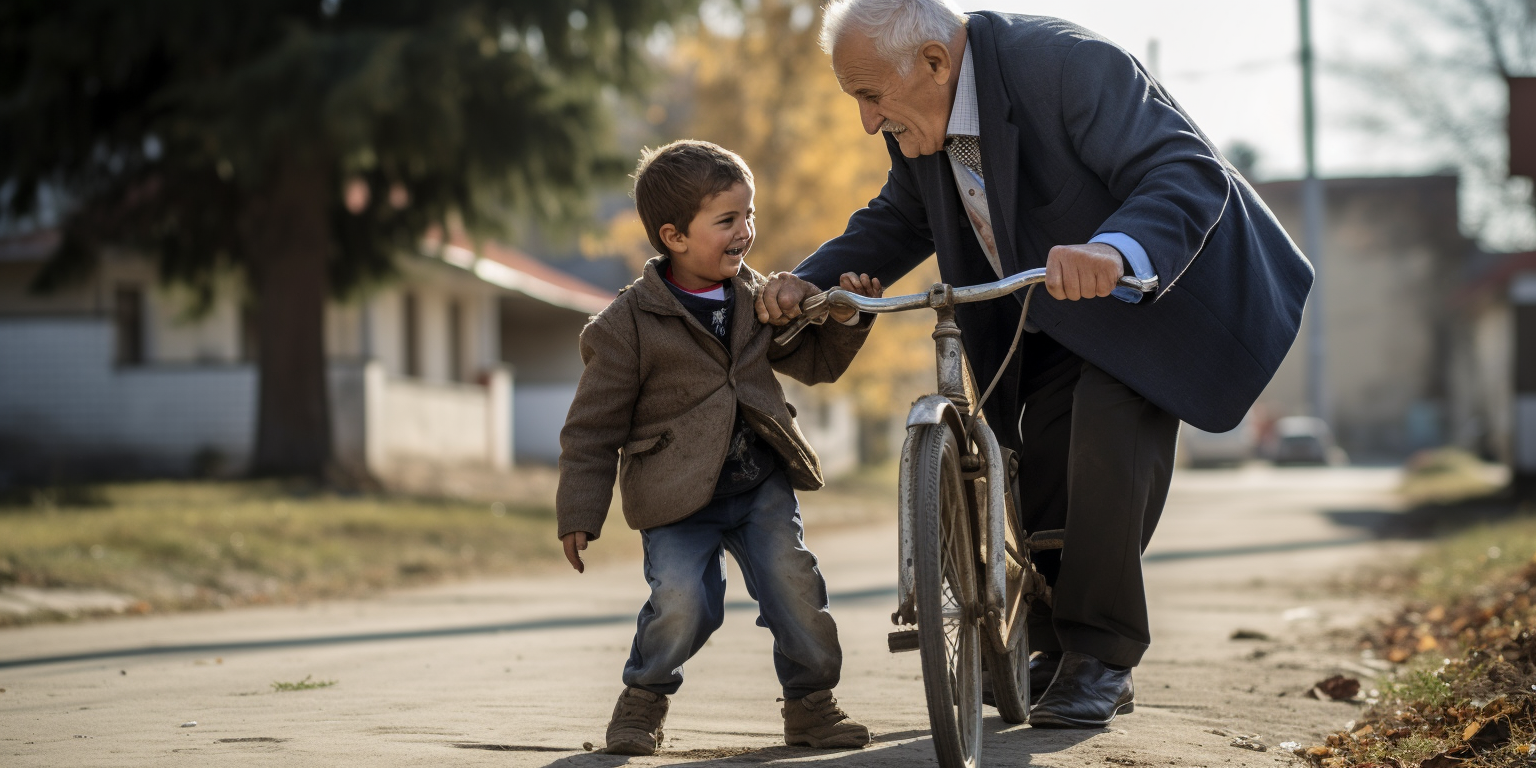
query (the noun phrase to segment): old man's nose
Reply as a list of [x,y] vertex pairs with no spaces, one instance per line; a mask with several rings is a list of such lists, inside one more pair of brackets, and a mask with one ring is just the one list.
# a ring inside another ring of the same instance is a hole
[[883,117],[878,114],[873,105],[865,103],[860,103],[860,114],[862,125],[867,134],[874,135],[878,133],[885,121]]

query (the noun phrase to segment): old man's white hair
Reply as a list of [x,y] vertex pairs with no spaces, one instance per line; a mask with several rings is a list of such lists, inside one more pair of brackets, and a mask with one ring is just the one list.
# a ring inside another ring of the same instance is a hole
[[930,41],[948,42],[957,30],[965,24],[967,18],[954,0],[833,0],[825,8],[820,38],[821,49],[830,54],[835,44],[846,31],[859,31],[872,38],[878,55],[896,67],[899,74],[905,76],[910,70],[922,45]]

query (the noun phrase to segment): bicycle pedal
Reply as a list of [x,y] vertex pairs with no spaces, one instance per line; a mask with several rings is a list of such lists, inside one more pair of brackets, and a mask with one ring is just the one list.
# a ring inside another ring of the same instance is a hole
[[893,631],[888,634],[888,648],[891,653],[896,653],[919,650],[918,630],[906,630],[904,631]]
[[1027,541],[1028,549],[1032,552],[1063,548],[1065,533],[1064,529],[1056,529],[1037,532],[1029,536]]

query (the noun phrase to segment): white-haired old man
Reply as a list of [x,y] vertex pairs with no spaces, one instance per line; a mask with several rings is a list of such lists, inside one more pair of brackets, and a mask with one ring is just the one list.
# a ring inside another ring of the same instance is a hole
[[[1065,529],[1065,547],[1038,562],[1054,586],[1053,608],[1030,614],[1032,690],[1041,693],[1029,716],[1033,726],[1101,727],[1133,707],[1131,672],[1151,643],[1140,559],[1161,513],[1172,473],[1179,420],[1209,431],[1228,431],[1244,417],[1295,339],[1314,271],[1257,196],[1161,85],[1126,50],[1087,30],[1060,19],[984,12],[964,14],[949,0],[835,0],[826,9],[822,39],[842,89],[855,100],[866,132],[883,135],[892,159],[888,179],[878,197],[851,216],[845,234],[827,242],[792,272],[778,275],[756,298],[760,319],[781,324],[797,314],[799,302],[847,272],[866,273],[889,285],[935,252],[944,281],[966,286],[1045,266],[1049,298],[1032,300],[1027,329],[984,413],[1003,443],[1020,454],[1019,509],[1027,530]],[[1003,365],[1020,318],[1022,293],[1014,299],[960,305],[956,314],[976,379],[988,382]],[[1146,298],[1116,285],[1127,274],[1160,280],[1159,290]]]

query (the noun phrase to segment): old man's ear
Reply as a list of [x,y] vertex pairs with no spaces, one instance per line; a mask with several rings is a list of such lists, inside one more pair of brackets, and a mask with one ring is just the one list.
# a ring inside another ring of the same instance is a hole
[[946,85],[953,72],[953,61],[947,46],[939,41],[929,41],[923,45],[919,52],[924,62],[929,68],[936,83],[940,85]]

